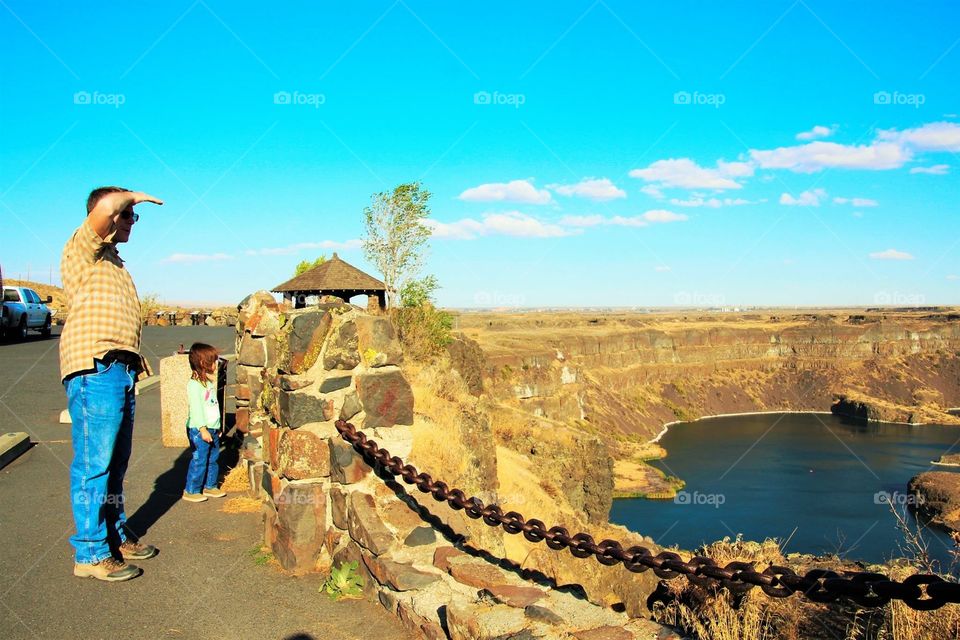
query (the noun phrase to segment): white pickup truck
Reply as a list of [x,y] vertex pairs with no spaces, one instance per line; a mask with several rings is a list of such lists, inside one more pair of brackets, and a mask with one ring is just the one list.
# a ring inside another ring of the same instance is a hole
[[21,340],[26,338],[29,330],[39,331],[44,337],[48,337],[51,332],[53,314],[45,304],[52,302],[52,297],[48,296],[45,300],[30,288],[17,286],[3,286],[2,317],[0,324],[0,331],[6,336],[12,336]]

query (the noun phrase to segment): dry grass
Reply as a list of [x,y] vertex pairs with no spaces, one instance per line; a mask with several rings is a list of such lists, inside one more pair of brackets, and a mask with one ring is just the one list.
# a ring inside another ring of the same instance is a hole
[[231,469],[225,476],[221,489],[227,492],[246,492],[249,488],[249,481],[246,464],[241,460],[238,464]]
[[727,592],[722,592],[716,596],[709,598],[702,606],[694,608],[682,603],[674,603],[664,609],[658,618],[661,622],[666,622],[682,628],[699,640],[775,640],[777,637],[771,623],[770,615],[760,597],[751,592],[744,598],[739,607],[734,608]]
[[261,500],[247,497],[234,497],[226,500],[224,504],[220,509],[220,512],[234,514],[260,512],[262,505]]
[[957,605],[949,605],[934,611],[916,611],[899,602],[892,602],[889,606],[890,640],[943,640],[960,638],[960,612]]
[[404,367],[413,391],[416,414],[412,428],[413,442],[410,458],[417,468],[450,482],[460,477],[466,470],[466,458],[457,454],[449,444],[457,440],[453,431],[459,429],[461,406],[459,398],[470,397],[460,377],[448,370],[444,371],[431,365],[420,367],[410,364]]

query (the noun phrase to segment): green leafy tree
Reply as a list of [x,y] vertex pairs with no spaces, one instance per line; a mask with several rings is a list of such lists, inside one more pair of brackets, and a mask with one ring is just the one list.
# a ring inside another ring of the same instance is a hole
[[387,289],[387,308],[395,306],[397,293],[404,283],[416,277],[423,265],[425,246],[431,235],[430,229],[422,223],[430,216],[429,199],[432,195],[419,182],[400,184],[392,191],[382,192],[372,196],[370,205],[363,210],[366,236],[363,240],[364,255],[381,273]]
[[295,270],[294,277],[298,276],[312,269],[325,263],[327,259],[325,255],[320,255],[315,261],[304,260],[297,264]]
[[400,305],[405,308],[420,307],[426,303],[433,301],[433,293],[439,286],[436,277],[431,274],[419,279],[407,281],[400,291]]

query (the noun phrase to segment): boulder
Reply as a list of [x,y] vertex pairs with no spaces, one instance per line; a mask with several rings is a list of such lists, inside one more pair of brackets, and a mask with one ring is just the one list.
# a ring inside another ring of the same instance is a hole
[[483,393],[483,372],[486,365],[486,358],[478,343],[462,334],[456,334],[447,346],[447,350],[449,355],[452,369],[458,373],[472,395],[479,396]]
[[505,604],[512,607],[524,608],[532,605],[544,597],[544,593],[542,590],[532,587],[513,585],[496,585],[482,590],[481,595],[501,604]]
[[356,367],[361,361],[358,349],[358,340],[356,323],[351,320],[345,320],[332,332],[330,338],[327,342],[324,356],[323,365],[325,369],[330,370],[338,369],[343,370],[350,370]]
[[[249,321],[252,315],[257,311],[259,307],[266,305],[275,305],[277,304],[272,294],[264,290],[260,290],[245,297],[237,306],[237,311],[236,322],[230,324],[236,324],[241,325],[243,329]],[[232,313],[227,315],[232,318]]]
[[237,430],[242,433],[249,433],[250,411],[249,407],[237,407],[235,410],[235,426]]
[[383,523],[377,511],[373,495],[355,491],[348,496],[348,528],[351,538],[363,547],[375,555],[380,555],[388,551],[393,540],[393,536]]
[[344,389],[350,386],[352,379],[352,375],[333,375],[325,378],[320,382],[319,391],[322,393],[330,393]]
[[447,624],[450,640],[491,640],[501,638],[513,638],[525,630],[529,622],[524,615],[523,610],[502,605],[488,606],[480,606],[474,605],[468,606],[453,604],[447,606]]
[[274,302],[259,305],[250,316],[243,329],[257,337],[263,337],[272,335],[279,331],[283,325],[285,319],[280,312],[279,306]]
[[307,423],[327,421],[335,418],[333,399],[327,396],[319,394],[314,389],[306,389],[293,392],[279,391],[279,409],[282,425],[295,429]]
[[277,456],[279,465],[277,469],[280,474],[290,480],[298,480],[330,476],[330,462],[329,439],[331,435],[332,427],[318,423],[312,423],[293,430],[284,431],[279,439]]
[[255,338],[249,334],[245,334],[241,340],[237,360],[238,365],[260,368],[266,366],[266,351],[263,339]]
[[411,547],[430,545],[435,543],[437,539],[436,534],[432,527],[426,526],[421,526],[413,529],[404,539],[404,545]]
[[350,420],[362,410],[362,406],[358,395],[355,389],[351,389],[345,394],[343,404],[341,408],[339,418],[343,420]]
[[440,546],[434,550],[433,565],[439,569],[446,572],[449,570],[451,560],[462,557],[466,557],[465,553],[451,546]]
[[351,445],[339,439],[335,439],[330,441],[331,465],[331,480],[343,484],[353,484],[361,481],[373,470],[354,449]]
[[284,569],[300,573],[314,570],[323,548],[326,525],[326,494],[321,484],[288,484],[275,499],[277,509],[276,538],[273,544],[273,552]]
[[379,367],[387,365],[400,365],[403,360],[403,353],[395,331],[393,325],[388,318],[381,316],[362,315],[357,317],[355,321],[358,345],[358,349],[364,364],[369,367]]
[[333,524],[338,528],[344,530],[348,529],[347,508],[347,492],[336,486],[330,486],[331,516]]
[[312,307],[312,308],[292,313],[285,327],[282,336],[282,347],[279,351],[277,366],[282,372],[298,374],[309,370],[317,360],[332,323],[332,315],[327,307]]
[[474,560],[470,558],[456,558],[449,561],[447,571],[457,582],[480,589],[489,589],[503,585],[507,578],[505,573],[499,567],[482,560]]
[[415,568],[409,563],[397,562],[382,556],[378,557],[364,555],[364,561],[369,571],[380,584],[399,592],[425,588],[440,579],[440,575],[427,573]]
[[356,386],[360,401],[365,413],[363,428],[387,427],[399,424],[410,426],[413,422],[413,394],[409,384],[399,369],[393,368],[388,369],[380,368],[356,376]]
[[578,640],[635,640],[634,634],[621,627],[606,625],[597,628],[574,632],[572,636]]

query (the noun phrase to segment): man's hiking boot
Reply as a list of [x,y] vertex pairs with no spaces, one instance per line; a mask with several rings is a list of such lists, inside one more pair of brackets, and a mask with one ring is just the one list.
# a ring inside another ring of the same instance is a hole
[[120,545],[119,550],[124,560],[143,560],[151,558],[157,554],[157,549],[152,545],[147,545],[129,540]]
[[95,563],[86,564],[76,563],[74,569],[74,575],[78,577],[91,577],[99,580],[111,582],[116,581],[125,581],[140,575],[140,569],[137,567],[110,557]]
[[212,498],[221,498],[226,496],[228,494],[221,489],[215,487],[213,488],[207,488],[203,490],[203,495]]
[[184,492],[182,498],[184,500],[190,502],[201,502],[209,500],[205,495],[197,493],[197,494],[194,493]]

